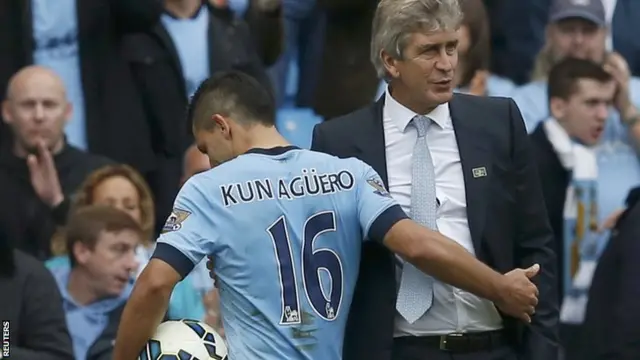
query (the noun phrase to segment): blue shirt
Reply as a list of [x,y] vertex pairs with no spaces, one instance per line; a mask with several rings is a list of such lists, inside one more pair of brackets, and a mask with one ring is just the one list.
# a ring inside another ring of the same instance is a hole
[[208,38],[209,20],[210,15],[206,6],[202,6],[194,17],[185,19],[177,18],[165,13],[161,16],[161,21],[171,38],[178,54],[187,93],[186,96],[190,98],[202,82],[210,76],[209,59],[209,42]]
[[67,289],[69,277],[71,270],[69,266],[56,266],[59,264],[52,263],[45,264],[52,273],[55,279],[62,297],[67,326],[71,337],[75,358],[79,360],[86,359],[89,351],[108,325],[110,314],[124,304],[128,298],[132,289],[132,283],[127,286],[119,297],[107,298],[85,305],[79,305],[69,293]]
[[165,233],[159,238],[155,257],[166,261],[182,274],[187,273],[207,255],[213,255],[219,284],[223,322],[229,347],[230,359],[301,360],[341,359],[345,326],[358,272],[362,238],[381,240],[392,225],[407,217],[389,194],[375,171],[358,159],[340,159],[324,154],[291,147],[281,147],[271,149],[255,149],[231,161],[191,178],[180,191],[172,214],[165,225]]
[[78,38],[78,28],[76,4],[77,0],[31,0],[32,10],[33,35],[35,43],[33,54],[34,64],[50,68],[60,76],[65,86],[68,98],[73,107],[72,117],[64,129],[68,143],[81,149],[87,150],[87,141],[84,98],[80,68],[80,62]]

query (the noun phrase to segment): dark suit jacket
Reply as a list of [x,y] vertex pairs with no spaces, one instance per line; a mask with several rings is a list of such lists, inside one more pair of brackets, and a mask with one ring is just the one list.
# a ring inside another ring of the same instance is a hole
[[[466,190],[468,220],[472,238],[478,258],[500,272],[505,273],[517,267],[524,268],[539,262],[542,269],[535,281],[540,291],[540,301],[531,326],[527,326],[505,316],[505,326],[516,342],[523,359],[548,360],[556,359],[558,314],[555,283],[556,261],[552,246],[553,237],[542,198],[537,172],[520,112],[512,100],[500,98],[484,98],[456,94],[450,102],[450,109],[461,158]],[[396,287],[394,260],[391,253],[378,244],[368,243],[364,245],[359,277],[347,326],[344,353],[344,360],[372,359],[389,360],[391,355],[395,311]],[[383,98],[376,103],[340,118],[315,126],[312,149],[341,157],[357,157],[372,166],[380,175],[388,187],[388,182],[385,152],[385,142],[382,121]],[[474,178],[471,170],[484,166],[488,176]]]
[[[571,172],[563,167],[544,129],[543,123],[540,123],[530,136],[534,156],[539,172],[543,197],[545,202],[550,223],[554,236],[554,245],[557,261],[557,268],[559,275],[564,267],[564,204],[566,200],[566,194],[571,178]],[[564,287],[562,281],[562,276],[557,276],[558,292],[559,295],[564,294]],[[558,296],[558,301],[562,302],[562,297]]]
[[581,359],[586,360],[635,360],[640,359],[640,312],[638,308],[640,301],[640,283],[637,278],[640,273],[640,223],[640,187],[632,190],[627,201],[627,209],[620,218],[612,231],[611,238],[600,258],[592,280],[583,331],[582,345],[584,350]]
[[[162,11],[162,0],[77,0],[79,56],[87,126],[88,148],[90,152],[103,155],[116,161],[130,164],[143,172],[153,168],[155,164],[151,143],[152,137],[145,119],[139,95],[136,91],[130,71],[120,53],[122,37],[127,33],[149,30],[157,22]],[[15,0],[1,0],[0,5],[0,67],[0,98],[4,98],[4,94],[9,78],[22,67],[32,64],[33,47],[31,1]],[[2,122],[0,122],[0,133],[8,133]]]

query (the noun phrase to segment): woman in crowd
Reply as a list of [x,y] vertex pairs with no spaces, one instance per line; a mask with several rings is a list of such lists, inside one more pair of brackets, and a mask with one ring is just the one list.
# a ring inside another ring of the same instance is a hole
[[[154,221],[154,202],[148,186],[140,174],[132,168],[126,165],[110,165],[100,168],[89,175],[76,194],[71,207],[71,212],[90,205],[100,204],[113,206],[127,213],[138,222],[145,233],[145,242],[140,245],[137,251],[138,260],[141,265],[136,274],[136,278],[148,262],[153,252],[155,246]],[[201,294],[194,287],[189,276],[183,281],[177,285],[171,298],[168,315],[169,319],[177,319],[186,318],[203,320],[205,312]],[[59,232],[52,240],[52,253],[57,256],[47,261],[46,265],[51,269],[63,266],[69,267],[69,262],[66,251],[63,233]]]

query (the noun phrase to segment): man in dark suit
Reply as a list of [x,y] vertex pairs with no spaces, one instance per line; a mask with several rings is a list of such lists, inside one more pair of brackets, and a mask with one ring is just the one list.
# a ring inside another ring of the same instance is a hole
[[374,19],[371,58],[380,76],[388,80],[389,88],[378,102],[315,128],[312,149],[343,157],[357,157],[371,165],[382,177],[391,194],[408,213],[428,214],[436,219],[425,224],[454,239],[480,259],[499,271],[540,264],[542,270],[534,280],[540,290],[538,306],[529,326],[499,313],[492,303],[427,277],[419,278],[412,270],[381,247],[370,243],[364,246],[358,283],[350,312],[344,351],[344,359],[415,359],[444,360],[463,353],[466,359],[490,360],[501,359],[554,360],[558,356],[557,334],[558,318],[556,280],[556,261],[552,246],[553,237],[542,196],[537,172],[520,112],[513,101],[506,99],[453,95],[453,77],[457,62],[457,31],[462,17],[457,0],[381,0]]
[[640,216],[640,188],[635,188],[629,194],[627,201],[627,208],[618,219],[608,243],[600,258],[595,272],[590,290],[585,321],[583,325],[582,348],[581,360],[604,360],[608,359],[623,360],[634,360],[640,358],[640,313],[637,308],[640,301],[640,285],[637,278],[640,268],[638,260],[640,256],[640,224],[637,220]]

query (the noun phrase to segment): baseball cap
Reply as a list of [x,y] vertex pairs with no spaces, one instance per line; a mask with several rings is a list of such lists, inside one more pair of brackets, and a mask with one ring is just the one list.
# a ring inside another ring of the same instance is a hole
[[596,24],[599,26],[605,26],[606,24],[605,12],[603,4],[601,0],[554,0],[549,13],[549,22],[555,22],[569,18],[579,18],[587,20]]

